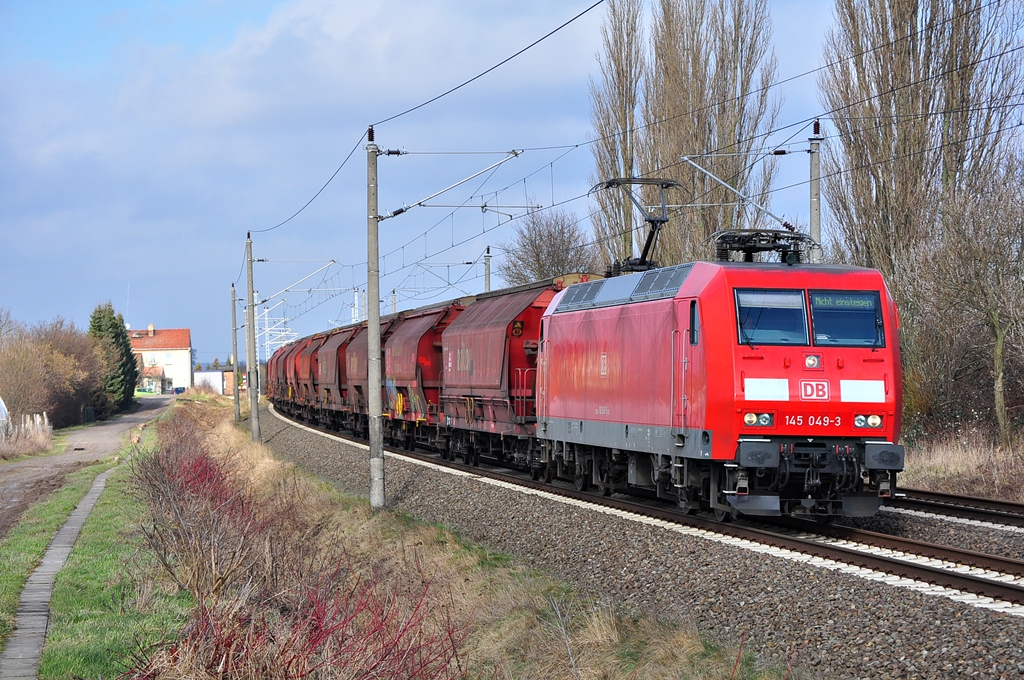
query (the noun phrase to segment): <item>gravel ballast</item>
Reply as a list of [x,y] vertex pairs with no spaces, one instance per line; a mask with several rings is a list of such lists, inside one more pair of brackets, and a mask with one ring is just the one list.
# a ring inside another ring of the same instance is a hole
[[[386,464],[388,506],[426,521],[442,523],[470,539],[510,555],[529,566],[542,569],[614,604],[667,616],[695,626],[705,635],[723,643],[736,644],[745,632],[746,646],[765,662],[784,669],[794,649],[797,653],[795,667],[811,678],[1024,678],[1024,618],[1012,616],[779,558],[516,491],[389,457]],[[261,419],[264,442],[277,456],[331,482],[346,492],[367,497],[369,474],[367,451],[290,426],[265,410]]]

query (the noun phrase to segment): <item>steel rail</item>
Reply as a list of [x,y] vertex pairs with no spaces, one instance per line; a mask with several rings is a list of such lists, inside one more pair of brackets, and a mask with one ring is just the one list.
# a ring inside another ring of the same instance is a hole
[[937,492],[899,488],[897,497],[887,500],[886,506],[898,509],[906,509],[991,523],[1011,526],[1024,527],[1024,504],[1020,504],[989,499],[962,496]]
[[1024,561],[957,548],[952,546],[938,545],[912,539],[838,525],[827,526],[813,525],[804,520],[789,518],[779,518],[772,523],[809,534],[816,534],[827,539],[842,540],[884,549],[902,552],[908,555],[933,559],[1018,577],[1024,577]]
[[[424,454],[385,446],[390,454],[453,469],[547,493],[685,526],[691,527],[863,568],[1010,603],[1024,603],[1024,584],[998,581],[972,574],[952,571],[948,569],[865,552],[854,548],[821,542],[820,535],[845,533],[845,527],[820,527],[801,520],[795,520],[800,531],[819,534],[819,538],[803,538],[764,528],[751,527],[740,523],[720,522],[711,518],[683,514],[672,508],[644,504],[621,498],[607,497],[530,479],[509,473],[507,469],[492,470],[441,459],[435,454]],[[967,553],[950,547],[926,545],[934,552],[941,550],[953,551],[976,564],[995,564],[984,559],[1013,563],[1011,574],[1019,573],[1024,568],[1024,564],[998,557]],[[362,440],[345,433],[326,431],[330,434],[362,443]],[[899,550],[915,555],[908,542]],[[861,535],[864,540],[850,538],[851,541],[865,542],[868,537]],[[998,567],[984,566],[993,571],[1000,571]],[[894,537],[885,537],[894,541],[905,541]]]

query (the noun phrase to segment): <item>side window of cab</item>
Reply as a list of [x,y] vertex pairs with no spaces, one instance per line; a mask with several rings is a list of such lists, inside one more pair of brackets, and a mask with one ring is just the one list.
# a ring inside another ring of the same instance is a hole
[[697,345],[699,341],[699,316],[696,300],[691,300],[689,311],[689,341],[691,345]]

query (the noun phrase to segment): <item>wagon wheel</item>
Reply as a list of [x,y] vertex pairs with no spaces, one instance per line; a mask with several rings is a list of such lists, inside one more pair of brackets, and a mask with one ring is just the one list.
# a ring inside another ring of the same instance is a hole
[[724,523],[728,523],[732,521],[734,517],[732,510],[721,510],[717,508],[713,508],[714,516],[717,521]]
[[542,474],[542,469],[537,466],[532,466],[530,469],[530,476],[532,481],[538,481]]
[[550,484],[554,478],[554,467],[550,462],[543,468],[543,480],[546,484]]
[[474,448],[468,450],[467,455],[468,456],[467,463],[475,467],[479,467],[480,461],[480,455],[478,451]]

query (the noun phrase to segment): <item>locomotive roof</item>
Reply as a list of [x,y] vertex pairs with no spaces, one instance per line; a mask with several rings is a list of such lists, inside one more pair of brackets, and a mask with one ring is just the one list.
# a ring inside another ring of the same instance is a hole
[[696,264],[733,271],[749,271],[753,270],[791,273],[797,271],[809,271],[831,274],[867,273],[874,271],[866,268],[844,265],[804,265],[794,266],[780,263],[710,262],[692,262],[669,267],[577,284],[569,287],[553,311],[559,313],[675,297]]

